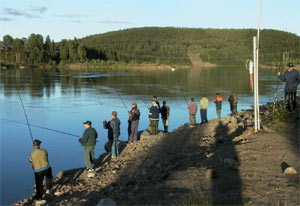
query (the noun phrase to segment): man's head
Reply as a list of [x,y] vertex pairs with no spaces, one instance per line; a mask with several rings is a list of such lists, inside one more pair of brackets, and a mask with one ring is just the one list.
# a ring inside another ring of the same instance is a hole
[[152,101],[152,105],[156,105],[156,99],[153,98]]
[[234,95],[235,94],[234,91],[231,91],[231,94]]
[[37,139],[36,138],[33,142],[33,147],[36,148],[40,148],[41,141]]
[[164,105],[166,105],[166,101],[164,99],[163,104]]
[[87,121],[84,122],[83,125],[84,123],[84,128],[86,128],[86,129],[91,127],[92,123],[92,122],[87,120]]
[[219,97],[220,95],[220,93],[216,93],[216,96]]
[[294,64],[292,63],[288,63],[287,65],[289,70],[292,70],[294,66]]
[[194,98],[191,98],[191,102],[194,102]]
[[133,107],[137,107],[137,103],[135,102],[134,102],[130,105]]
[[117,113],[118,112],[114,111],[112,113],[112,118],[116,118],[117,117]]

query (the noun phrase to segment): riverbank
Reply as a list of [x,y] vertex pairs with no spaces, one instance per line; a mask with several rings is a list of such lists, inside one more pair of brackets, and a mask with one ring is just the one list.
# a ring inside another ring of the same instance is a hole
[[[223,117],[219,120],[214,119],[205,124],[192,127],[188,124],[183,125],[169,133],[161,133],[153,136],[144,131],[140,134],[140,141],[131,144],[121,143],[122,153],[117,159],[110,159],[110,154],[103,154],[97,159],[94,176],[89,178],[84,168],[75,169],[58,173],[54,181],[54,185],[49,195],[45,197],[48,205],[96,205],[103,198],[111,198],[119,205],[221,205],[299,205],[299,175],[285,174],[287,165],[294,167],[299,172],[299,107],[296,113],[290,115],[289,122],[272,123],[272,111],[262,107],[261,112],[263,130],[257,133],[253,132],[253,111],[242,111],[236,116]],[[30,198],[23,201],[15,202],[14,205],[33,205]]]

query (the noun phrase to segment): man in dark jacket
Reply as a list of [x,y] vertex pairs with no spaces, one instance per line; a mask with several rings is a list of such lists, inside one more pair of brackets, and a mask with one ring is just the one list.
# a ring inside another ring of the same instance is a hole
[[87,121],[83,123],[84,125],[85,130],[82,137],[78,140],[85,149],[84,154],[84,159],[87,169],[88,172],[93,172],[92,164],[94,157],[94,152],[97,136],[98,138],[98,135],[95,129],[90,126],[92,125],[91,121]]
[[287,66],[288,66],[288,70],[283,73],[283,75],[282,76],[280,72],[277,73],[278,77],[282,82],[286,82],[285,89],[284,87],[285,95],[285,100],[287,101],[289,110],[291,112],[295,110],[297,105],[296,98],[297,86],[298,86],[300,82],[300,78],[299,73],[297,70],[294,70],[294,66],[293,63],[288,63]]
[[104,129],[107,129],[108,131],[108,140],[104,146],[104,150],[105,149],[107,153],[111,152],[111,149],[113,141],[113,133],[112,129],[110,125],[110,121],[109,120],[105,120],[104,119],[103,124]]
[[164,132],[168,132],[169,118],[170,108],[166,103],[166,101],[163,101],[163,106],[161,108],[161,116],[163,123],[164,128]]
[[135,102],[134,101],[131,105],[132,107],[131,111],[129,113],[129,117],[130,127],[129,134],[128,143],[135,141],[137,141],[138,125],[139,125],[140,111],[137,107],[137,103]]
[[153,99],[152,102],[152,104],[149,109],[150,128],[151,128],[150,134],[157,134],[158,132],[159,113],[159,108],[157,104],[155,99]]
[[119,155],[118,144],[118,139],[120,135],[120,126],[121,122],[120,121],[118,117],[117,119],[117,113],[118,112],[114,111],[112,113],[112,120],[110,122],[110,127],[112,128],[113,136],[113,141],[111,151],[112,152],[111,157],[114,158],[118,156]]
[[220,93],[216,93],[216,98],[214,102],[216,105],[216,110],[218,118],[219,119],[221,118],[221,114],[222,104],[223,99],[220,95]]
[[235,115],[237,114],[237,110],[238,98],[235,94],[234,91],[232,91],[230,96],[228,100],[230,104],[231,115]]
[[52,170],[49,164],[48,158],[48,154],[47,150],[43,149],[40,149],[40,147],[41,141],[37,139],[33,141],[33,146],[34,150],[30,155],[29,160],[32,164],[34,171],[36,187],[36,195],[32,198],[38,200],[42,199],[43,193],[43,180],[46,175],[46,195],[50,190],[52,186],[52,178],[53,178],[52,174]]

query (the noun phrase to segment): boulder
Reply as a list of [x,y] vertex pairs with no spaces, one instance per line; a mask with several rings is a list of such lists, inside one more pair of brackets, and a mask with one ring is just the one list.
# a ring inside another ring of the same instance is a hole
[[97,205],[98,206],[115,206],[116,204],[116,203],[113,199],[109,198],[104,198],[102,199],[101,199]]
[[88,172],[87,175],[88,178],[92,178],[96,176],[97,175],[93,172]]
[[47,201],[46,203],[46,200],[38,200],[35,202],[35,206],[39,206],[46,205]]
[[284,170],[283,174],[288,175],[296,175],[297,173],[296,169],[295,169],[292,167],[288,167]]

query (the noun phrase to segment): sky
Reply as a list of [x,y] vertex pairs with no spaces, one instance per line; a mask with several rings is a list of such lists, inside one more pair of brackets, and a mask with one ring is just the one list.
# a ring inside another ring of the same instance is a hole
[[[219,28],[232,29],[252,28],[257,29],[258,25],[258,13],[260,0],[0,0],[0,40],[7,34],[15,38],[27,37],[33,33],[43,35],[45,38],[48,34],[53,41],[59,41],[63,39],[68,39],[81,38],[90,35],[131,28],[156,26],[161,27],[207,28]],[[274,29],[289,32],[300,35],[300,0],[263,0],[262,5],[261,29]]]

